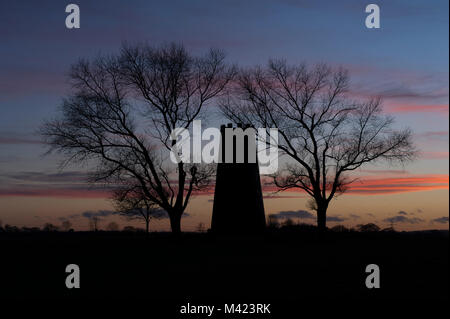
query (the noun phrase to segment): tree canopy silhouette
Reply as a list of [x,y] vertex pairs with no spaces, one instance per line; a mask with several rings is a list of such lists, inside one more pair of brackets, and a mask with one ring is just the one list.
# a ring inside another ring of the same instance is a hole
[[119,55],[101,56],[91,61],[83,59],[72,66],[70,73],[72,88],[72,94],[64,99],[61,116],[54,120],[47,121],[41,129],[46,143],[50,144],[50,151],[57,151],[66,156],[64,164],[74,162],[86,162],[95,167],[91,176],[91,181],[109,183],[116,185],[133,183],[139,186],[147,201],[156,204],[169,214],[172,232],[179,234],[181,217],[188,204],[193,192],[206,184],[211,174],[211,170],[200,165],[191,165],[181,162],[176,165],[167,160],[170,149],[175,142],[169,137],[174,128],[188,128],[195,118],[200,116],[204,106],[224,92],[235,72],[233,67],[228,67],[224,62],[224,54],[217,50],[211,50],[203,57],[194,57],[181,45],[172,44],[156,48],[146,45],[124,45]]
[[113,201],[115,206],[121,215],[129,219],[140,219],[144,220],[146,227],[146,234],[149,235],[149,224],[151,219],[156,218],[162,218],[164,215],[162,209],[157,208],[157,204],[149,200],[145,194],[141,186],[136,184],[131,184],[122,186],[113,192]]
[[258,67],[240,70],[234,91],[221,101],[221,110],[225,116],[236,123],[248,123],[255,127],[278,128],[279,134],[278,149],[289,158],[286,167],[273,176],[273,181],[280,191],[295,188],[301,189],[311,196],[310,206],[317,212],[318,227],[322,230],[326,228],[326,213],[331,200],[337,195],[343,193],[352,181],[346,173],[357,169],[365,164],[381,160],[393,162],[404,162],[414,158],[415,150],[412,142],[410,129],[397,130],[393,129],[393,118],[382,113],[382,105],[380,99],[373,99],[365,101],[355,101],[348,97],[349,78],[347,71],[341,69],[335,70],[326,65],[318,65],[312,68],[302,65],[288,65],[284,60],[270,60],[267,67]]

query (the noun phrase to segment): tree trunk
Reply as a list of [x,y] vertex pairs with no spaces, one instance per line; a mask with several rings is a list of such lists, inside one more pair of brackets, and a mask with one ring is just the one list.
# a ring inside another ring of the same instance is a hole
[[146,224],[146,235],[148,238],[149,232],[149,223],[150,219],[149,218],[145,220]]
[[178,235],[181,234],[181,214],[177,213],[171,213],[169,214],[170,220],[171,230],[174,235]]
[[326,229],[326,219],[327,205],[322,203],[317,203],[317,222],[318,230],[321,231],[325,231]]

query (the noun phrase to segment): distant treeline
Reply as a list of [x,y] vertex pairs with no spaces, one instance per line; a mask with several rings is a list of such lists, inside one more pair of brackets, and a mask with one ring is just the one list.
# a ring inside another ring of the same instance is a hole
[[[72,224],[65,221],[60,227],[51,223],[47,223],[42,227],[19,227],[6,224],[3,227],[0,223],[0,233],[5,232],[12,233],[23,232],[27,233],[40,232],[72,232],[76,231],[72,228]],[[270,219],[267,228],[269,231],[280,230],[284,230],[289,231],[289,230],[309,232],[318,230],[316,225],[302,223],[295,223],[292,219],[288,219],[283,222],[276,222]],[[372,222],[367,224],[361,224],[351,228],[341,225],[337,225],[327,229],[330,231],[335,232],[395,232],[394,227],[382,228]],[[107,225],[105,229],[101,230],[94,227],[90,227],[90,231],[97,232],[97,231],[128,232],[146,232],[146,230],[142,228],[131,226],[125,226],[121,229],[116,222],[112,222]],[[204,224],[200,223],[196,230],[196,231],[201,233],[204,232]]]
[[[49,223],[44,224],[43,227],[18,227],[13,225],[5,224],[4,226],[0,224],[0,234],[5,232],[10,233],[15,233],[22,232],[26,233],[43,232],[72,232],[76,231],[72,227],[72,223],[65,221],[59,226]],[[125,226],[121,229],[118,224],[114,222],[112,222],[107,225],[105,230],[100,230],[91,226],[89,230],[94,232],[101,231],[112,231],[135,232],[145,232],[145,229],[132,226]]]
[[[329,231],[338,232],[391,232],[395,232],[394,227],[381,228],[377,225],[373,223],[368,223],[366,224],[360,224],[353,227],[349,227],[342,225],[336,225],[328,229]],[[289,218],[282,222],[279,222],[277,218],[269,218],[268,225],[268,229],[285,229],[312,230],[316,230],[317,226],[311,224],[303,223],[296,223],[291,219]]]

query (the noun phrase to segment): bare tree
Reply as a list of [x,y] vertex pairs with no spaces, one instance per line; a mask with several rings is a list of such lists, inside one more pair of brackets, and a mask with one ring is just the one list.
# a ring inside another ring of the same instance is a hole
[[349,80],[347,72],[341,69],[335,70],[323,64],[310,69],[304,65],[289,66],[284,60],[270,60],[267,68],[259,67],[241,71],[234,92],[221,102],[221,110],[226,117],[237,123],[247,123],[256,127],[277,128],[279,132],[278,148],[280,152],[288,157],[286,166],[271,177],[280,191],[295,188],[301,189],[311,196],[310,206],[317,212],[318,229],[322,230],[326,228],[326,214],[330,201],[337,195],[343,193],[352,181],[347,174],[368,163],[383,160],[394,162],[404,162],[414,158],[415,152],[411,139],[410,129],[396,130],[392,128],[393,118],[383,114],[380,98],[367,101],[352,101],[347,95]]
[[361,232],[376,232],[380,231],[380,227],[377,225],[373,223],[370,223],[366,224],[360,224],[356,226],[357,230]]
[[72,223],[68,220],[64,220],[61,225],[61,228],[65,231],[69,231],[72,227]]
[[99,217],[95,216],[91,216],[89,219],[89,226],[91,231],[97,232],[99,227],[100,219]]
[[115,222],[111,222],[107,225],[106,229],[109,231],[118,231],[119,229],[119,225]]
[[81,60],[72,67],[70,74],[73,90],[73,94],[65,99],[62,106],[62,117],[45,123],[42,128],[42,133],[51,150],[65,154],[66,162],[85,162],[96,165],[90,181],[117,184],[127,183],[131,180],[138,184],[148,201],[156,204],[168,213],[173,233],[181,233],[180,221],[194,190],[205,187],[211,175],[210,169],[205,169],[200,165],[191,165],[181,162],[175,165],[168,160],[169,150],[175,143],[171,138],[171,131],[176,128],[188,128],[194,120],[200,116],[204,106],[223,93],[235,73],[234,68],[226,66],[224,62],[224,54],[216,50],[212,50],[203,57],[193,57],[181,46],[174,44],[157,48],[144,45],[138,46],[124,46],[119,56],[100,57],[93,61]]
[[45,223],[43,227],[43,231],[50,232],[54,232],[58,231],[58,227],[54,225],[51,223]]
[[276,215],[272,214],[271,213],[268,217],[268,227],[273,228],[278,228],[280,225],[279,221]]
[[156,203],[149,201],[141,187],[137,185],[132,184],[127,187],[123,187],[114,191],[113,196],[114,205],[121,215],[129,219],[143,219],[146,226],[146,234],[149,235],[149,224],[151,219],[156,218],[162,218],[164,214],[158,207]]
[[197,228],[197,232],[203,233],[205,230],[205,224],[201,222],[199,224],[198,222]]

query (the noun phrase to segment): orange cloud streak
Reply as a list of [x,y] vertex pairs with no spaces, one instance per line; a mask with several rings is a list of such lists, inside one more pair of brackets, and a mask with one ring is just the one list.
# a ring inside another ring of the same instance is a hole
[[[383,177],[365,176],[361,177],[350,185],[346,193],[352,195],[376,195],[402,193],[408,192],[425,191],[449,188],[449,174],[431,174],[429,175],[415,175],[396,177]],[[109,198],[110,194],[107,189],[98,188],[90,189],[68,188],[49,188],[45,189],[41,188],[25,189],[16,188],[8,189],[0,189],[0,197],[48,197],[71,198]],[[196,192],[196,195],[212,195],[214,192],[214,185],[200,192]],[[266,193],[274,192],[278,189],[272,185],[264,185],[262,190]],[[299,189],[291,189],[286,192],[303,192]],[[285,197],[278,194],[273,197],[278,198]]]
[[[449,189],[449,174],[431,174],[429,175],[419,175],[396,177],[381,177],[365,176],[361,177],[356,181],[349,185],[346,194],[357,195],[375,195],[390,194],[410,192],[425,191],[441,189]],[[264,191],[269,192],[273,192],[277,190],[274,186],[264,186]],[[303,192],[299,189],[291,189],[287,192]]]
[[353,183],[349,186],[348,193],[352,194],[369,195],[387,194],[422,191],[441,189],[449,189],[449,175],[441,174],[435,174],[433,175],[424,175],[405,177],[381,178],[371,178],[363,177],[358,181]]

